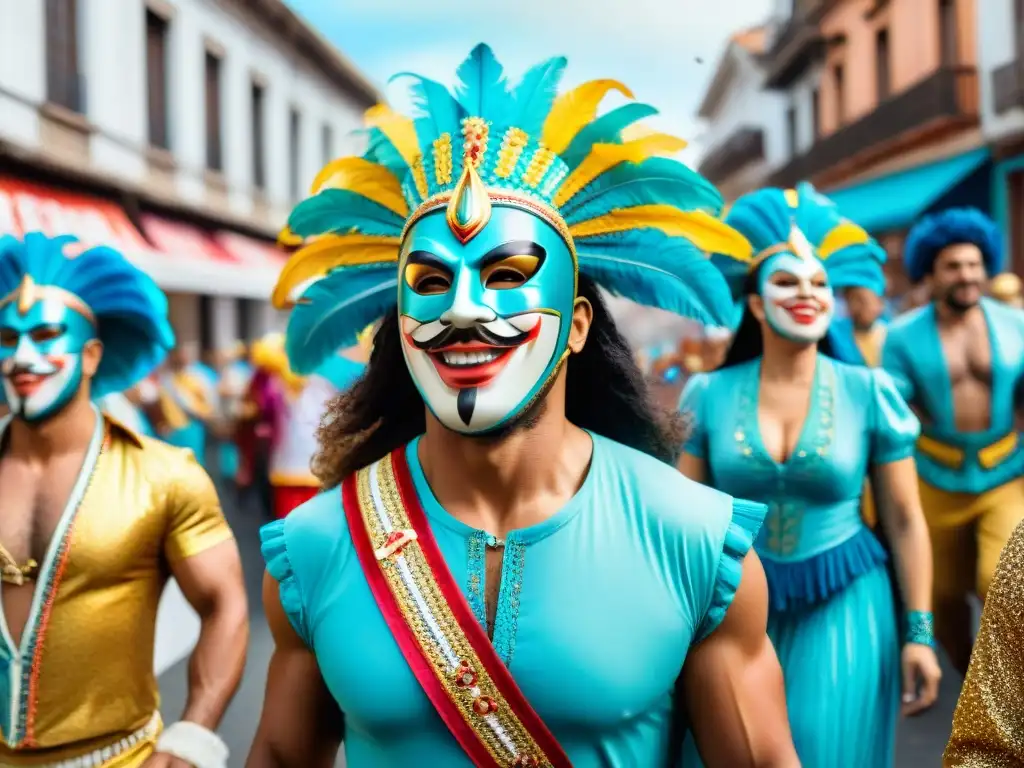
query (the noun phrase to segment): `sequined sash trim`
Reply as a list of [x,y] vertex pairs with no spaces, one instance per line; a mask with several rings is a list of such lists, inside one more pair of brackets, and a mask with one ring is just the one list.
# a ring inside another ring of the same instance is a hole
[[571,763],[558,743],[525,698],[497,654],[451,574],[432,535],[411,479],[404,448],[347,478],[342,487],[344,509],[360,561],[376,601],[411,670],[447,727],[476,766],[569,768]]

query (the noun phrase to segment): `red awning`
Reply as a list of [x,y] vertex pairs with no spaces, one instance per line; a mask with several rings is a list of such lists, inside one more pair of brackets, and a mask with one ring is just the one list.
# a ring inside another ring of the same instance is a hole
[[26,232],[39,231],[50,237],[74,235],[86,246],[106,245],[127,253],[133,251],[147,251],[151,248],[132,223],[123,209],[115,203],[91,196],[67,192],[6,177],[0,176],[0,235],[11,234],[21,238]]
[[21,237],[27,232],[40,231],[51,237],[73,234],[85,246],[105,245],[117,249],[147,273],[166,291],[265,299],[269,297],[283,262],[274,246],[230,232],[212,232],[151,213],[143,214],[142,223],[152,245],[133,224],[125,211],[116,203],[88,195],[69,192],[0,175],[0,235],[9,234]]

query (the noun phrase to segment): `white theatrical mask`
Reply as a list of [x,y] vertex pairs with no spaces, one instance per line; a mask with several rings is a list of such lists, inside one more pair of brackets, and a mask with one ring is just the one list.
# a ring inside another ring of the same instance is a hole
[[[772,258],[762,270],[760,294],[763,300],[766,319],[771,328],[782,337],[798,343],[815,343],[826,335],[834,313],[835,303],[833,291],[827,283],[821,285],[821,278],[825,273],[822,263],[810,253],[798,255],[784,253]],[[772,276],[782,272],[793,279],[783,286],[771,281]]]

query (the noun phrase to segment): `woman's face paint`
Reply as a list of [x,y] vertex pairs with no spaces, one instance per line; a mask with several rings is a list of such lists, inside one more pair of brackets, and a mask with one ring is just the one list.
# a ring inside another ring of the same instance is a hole
[[799,343],[815,343],[826,335],[834,312],[835,300],[824,268],[820,261],[812,257],[799,257],[790,253],[782,253],[770,258],[761,269],[759,292],[763,300],[766,322],[775,333],[784,338]]

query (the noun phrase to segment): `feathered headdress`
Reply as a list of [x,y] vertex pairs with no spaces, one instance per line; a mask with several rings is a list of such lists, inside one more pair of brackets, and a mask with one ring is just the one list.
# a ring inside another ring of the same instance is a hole
[[167,298],[149,276],[134,266],[120,252],[108,247],[94,247],[74,254],[78,241],[72,236],[49,238],[40,233],[27,233],[23,241],[13,236],[0,237],[0,296],[7,296],[31,285],[57,287],[73,295],[86,305],[95,318],[98,338],[104,346],[102,360],[92,382],[91,394],[95,397],[126,390],[142,379],[158,366],[176,342],[168,318]]
[[982,212],[973,208],[954,208],[926,216],[916,223],[907,235],[904,247],[904,265],[911,282],[919,282],[931,271],[936,257],[944,248],[952,245],[969,243],[977,246],[981,253],[988,274],[995,275],[1003,270],[1005,258],[1002,235],[997,224]]
[[682,149],[686,142],[658,132],[625,139],[626,129],[657,111],[648,106],[632,102],[598,117],[600,103],[611,90],[632,97],[625,85],[613,80],[593,80],[557,97],[566,59],[555,57],[530,69],[516,88],[509,88],[503,69],[488,46],[478,45],[458,70],[456,93],[433,81],[411,74],[418,117],[403,117],[380,104],[367,112],[369,148],[364,157],[346,157],[328,164],[313,183],[312,196],[295,207],[284,239],[305,245],[286,264],[272,298],[279,309],[306,286],[289,326],[288,348],[295,370],[308,371],[339,347],[354,343],[359,330],[384,315],[396,303],[399,248],[405,233],[422,215],[446,207],[452,230],[470,232],[481,224],[469,214],[481,204],[520,207],[544,219],[562,234],[582,271],[612,293],[712,324],[725,323],[731,311],[728,291],[704,252],[727,252],[741,258],[750,251],[743,239],[716,219],[722,200],[712,185],[685,165],[664,156]]
[[726,211],[725,222],[749,240],[754,256],[749,259],[736,259],[732,254],[716,253],[711,259],[724,273],[736,300],[741,298],[750,273],[768,258],[779,253],[791,253],[801,258],[812,258],[821,260],[833,289],[865,287],[880,295],[885,293],[885,279],[883,268],[887,255],[883,248],[861,227],[842,217],[834,203],[814,189],[811,184],[805,182],[792,189],[765,188],[742,196]]

